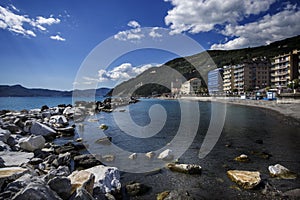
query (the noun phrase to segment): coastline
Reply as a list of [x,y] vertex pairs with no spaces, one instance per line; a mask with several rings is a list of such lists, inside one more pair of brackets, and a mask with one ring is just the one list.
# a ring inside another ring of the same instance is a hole
[[294,119],[298,122],[300,123],[300,104],[298,103],[278,103],[275,101],[258,100],[240,99],[234,98],[214,97],[182,97],[179,99],[185,100],[206,101],[216,102],[233,104],[238,105],[255,107],[267,109],[275,111],[287,117],[290,117]]

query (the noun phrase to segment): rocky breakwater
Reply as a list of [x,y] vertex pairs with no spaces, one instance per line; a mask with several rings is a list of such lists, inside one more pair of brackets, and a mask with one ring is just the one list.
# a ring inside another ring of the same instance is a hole
[[119,172],[117,168],[102,165],[93,155],[82,154],[81,150],[85,150],[85,146],[80,142],[73,141],[62,145],[57,145],[53,142],[55,138],[73,135],[75,130],[75,126],[72,119],[78,118],[82,118],[94,110],[83,106],[78,108],[71,105],[61,105],[51,108],[44,106],[40,109],[13,111],[4,110],[0,111],[0,199],[29,199],[31,200],[40,199],[112,199],[119,198],[121,188]]

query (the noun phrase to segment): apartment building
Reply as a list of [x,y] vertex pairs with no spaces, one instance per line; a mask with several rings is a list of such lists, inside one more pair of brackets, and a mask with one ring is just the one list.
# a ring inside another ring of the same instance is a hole
[[234,73],[233,66],[224,66],[223,69],[224,70],[223,73],[223,91],[228,94],[229,93],[231,93],[234,88]]
[[196,78],[193,78],[183,83],[180,90],[181,92],[181,94],[188,95],[192,94],[196,94],[199,90],[200,89],[202,84],[200,79]]
[[300,79],[300,68],[299,70],[300,64],[300,50],[294,50],[292,52],[274,57],[272,61],[271,74],[271,86],[275,88],[286,87],[289,82],[295,79]]
[[208,85],[207,83],[209,93],[210,95],[214,95],[223,93],[223,75],[224,69],[220,68],[219,68],[212,70],[208,72]]

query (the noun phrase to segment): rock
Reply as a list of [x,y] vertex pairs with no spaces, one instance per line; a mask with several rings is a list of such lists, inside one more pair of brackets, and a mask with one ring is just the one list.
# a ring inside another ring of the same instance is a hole
[[42,112],[49,109],[50,108],[46,105],[43,105],[41,108],[41,112]]
[[89,192],[87,193],[93,194],[93,190],[95,179],[95,175],[92,173],[87,171],[81,170],[83,171],[75,171],[70,175],[68,177],[71,181],[72,187],[71,194],[72,194],[79,188],[83,188]]
[[[77,188],[75,198],[74,196],[73,200],[95,200],[91,195],[91,194],[87,192],[84,188]],[[103,199],[105,198],[100,198]]]
[[119,192],[121,188],[120,178],[120,174],[118,169],[115,167],[111,167],[100,165],[84,170],[93,174],[94,174],[95,178],[95,183],[94,187],[96,188],[98,187],[102,193],[109,193],[113,191]]
[[37,122],[33,122],[33,123],[30,129],[30,133],[34,135],[40,135],[46,137],[44,138],[49,140],[55,138],[56,134],[56,131],[49,127],[41,123]]
[[300,199],[300,188],[295,188],[297,189],[294,189],[287,191],[283,193],[283,196],[288,197],[292,199]]
[[44,147],[45,143],[45,138],[43,136],[39,135],[37,136],[30,136],[26,138],[22,138],[19,140],[19,144],[20,148],[21,148],[28,151],[32,152],[38,149],[42,149]]
[[252,189],[256,186],[261,182],[260,173],[261,172],[255,171],[248,171],[234,170],[230,170],[226,172],[228,173],[227,174],[230,179],[235,182],[239,185],[245,189]]
[[43,162],[43,159],[39,158],[32,158],[28,163],[32,165],[37,165]]
[[76,146],[72,143],[67,143],[55,149],[55,152],[58,154],[69,152],[71,153],[78,150]]
[[170,191],[166,191],[162,192],[158,194],[156,199],[159,200],[164,200],[170,193]]
[[9,182],[13,181],[17,179],[23,175],[28,172],[28,169],[23,168],[19,167],[7,167],[3,168],[0,168],[0,189],[4,183],[9,181]]
[[0,128],[0,141],[4,141],[2,142],[7,143],[8,138],[10,137],[11,133],[9,130],[5,130]]
[[115,156],[113,155],[106,155],[102,156],[101,160],[105,162],[113,162],[115,160]]
[[[4,189],[4,191],[7,193],[4,195],[8,195],[3,199],[12,199],[13,196],[24,188],[30,183],[33,178],[34,177],[30,174],[26,173],[19,178],[14,181],[9,183]],[[3,198],[2,193],[0,197],[0,199]]]
[[63,115],[67,116],[74,115],[75,111],[75,108],[70,107],[66,107],[63,112]]
[[104,124],[102,124],[98,127],[103,130],[107,130],[108,128],[108,126]]
[[0,151],[10,151],[11,150],[10,146],[6,144],[2,141],[0,141]]
[[147,158],[152,159],[155,155],[155,153],[151,151],[152,152],[148,152],[145,154]]
[[140,196],[148,192],[150,188],[147,186],[143,184],[139,183],[130,183],[132,184],[127,184],[125,188],[126,188],[126,191],[128,195],[133,196]]
[[71,180],[69,178],[65,177],[55,177],[48,182],[49,187],[59,195],[64,200],[69,198],[71,194],[72,185],[71,184]]
[[243,154],[241,154],[241,155],[235,158],[234,160],[240,162],[248,162],[249,161],[249,157],[247,155]]
[[157,195],[157,200],[180,200],[178,199],[183,200],[193,200],[195,199],[190,196],[189,195],[187,191],[179,191],[175,190],[173,191],[166,191],[161,193]]
[[69,127],[55,128],[53,129],[59,133],[63,136],[68,136],[66,137],[70,136],[73,136],[75,132],[75,128],[70,126]]
[[277,164],[273,166],[272,165],[268,167],[269,172],[272,177],[276,177],[284,179],[294,179],[298,176],[296,174],[290,171],[290,170],[283,166],[279,164]]
[[49,123],[53,126],[56,127],[65,127],[69,124],[68,121],[64,115],[54,115],[56,116],[51,116],[50,119]]
[[71,157],[71,153],[67,152],[66,153],[60,154],[59,154],[57,159],[54,160],[52,164],[57,167],[60,166],[64,166],[64,165],[68,166],[70,165]]
[[21,132],[21,130],[17,125],[13,124],[7,124],[3,126],[3,128],[9,130],[10,132],[15,134]]
[[172,150],[168,149],[166,149],[166,150],[159,154],[158,159],[167,160],[171,160],[175,157],[172,155]]
[[78,138],[74,141],[78,142],[82,142],[83,140],[83,138]]
[[0,157],[3,159],[5,166],[9,167],[14,166],[18,166],[24,163],[27,163],[32,157],[33,159],[34,154],[33,153],[19,152],[0,152]]
[[37,179],[31,180],[31,181],[24,189],[16,194],[12,199],[13,200],[47,200],[61,200],[61,198],[53,191],[50,188],[47,184],[40,179],[36,178]]
[[66,166],[60,166],[56,169],[51,169],[48,173],[44,178],[44,179],[47,183],[49,180],[54,178],[55,177],[66,177],[70,175],[70,171],[68,167]]
[[169,163],[168,165],[167,163],[167,168],[171,170],[171,171],[182,172],[180,173],[195,174],[201,174],[202,169],[200,165],[192,164],[181,164]]
[[75,167],[81,167],[85,169],[89,168],[102,164],[101,162],[92,155],[90,154],[86,154],[82,155],[76,156],[73,158],[75,163]]
[[128,158],[132,160],[133,160],[137,158],[137,153],[132,153]]
[[94,143],[105,145],[110,145],[111,143],[112,138],[110,137],[105,137],[101,138],[95,141],[97,142]]

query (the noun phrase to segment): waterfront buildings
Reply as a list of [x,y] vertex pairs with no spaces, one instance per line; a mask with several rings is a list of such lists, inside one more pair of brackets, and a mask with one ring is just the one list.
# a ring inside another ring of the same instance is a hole
[[186,95],[190,95],[197,94],[199,90],[200,89],[202,84],[200,79],[196,78],[193,78],[187,81],[182,84],[180,90],[181,94]]
[[218,68],[213,70],[212,70],[208,72],[208,85],[207,83],[209,94],[212,95],[223,94],[223,75],[224,69],[220,68]]
[[271,83],[272,87],[276,88],[280,88],[285,87],[292,81],[295,79],[300,79],[300,50],[294,50],[292,52],[274,57],[272,60],[271,77]]
[[224,70],[223,75],[223,91],[227,94],[232,93],[232,92],[234,88],[234,75],[233,66],[224,66],[223,69]]

